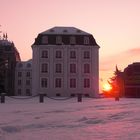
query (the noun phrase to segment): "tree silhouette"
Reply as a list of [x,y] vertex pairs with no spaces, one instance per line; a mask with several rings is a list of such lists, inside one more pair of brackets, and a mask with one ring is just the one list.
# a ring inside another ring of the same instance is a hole
[[113,78],[112,76],[108,82],[112,87],[112,94],[113,96],[117,96],[122,97],[124,93],[124,76],[123,72],[120,72],[122,71],[118,69],[117,64],[116,66],[116,70],[114,72]]

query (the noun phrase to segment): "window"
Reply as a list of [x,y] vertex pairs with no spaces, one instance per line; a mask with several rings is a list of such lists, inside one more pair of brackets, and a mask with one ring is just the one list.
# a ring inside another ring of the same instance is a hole
[[62,84],[61,78],[56,78],[55,81],[55,87],[57,88],[61,88]]
[[43,58],[48,58],[48,51],[47,50],[43,50],[41,56]]
[[75,97],[77,95],[73,93],[72,92],[71,97]]
[[87,93],[83,95],[86,97],[90,97],[88,93]]
[[18,95],[21,95],[22,94],[21,89],[18,89],[17,92]]
[[84,73],[90,73],[90,65],[88,64],[84,64]]
[[19,87],[22,83],[21,80],[18,80],[18,85]]
[[54,32],[54,30],[52,29],[50,29],[50,32]]
[[88,78],[84,79],[84,88],[89,88],[90,86],[90,79],[86,79]]
[[60,51],[56,51],[56,58],[62,58],[62,52]]
[[77,33],[81,33],[81,30],[77,29]]
[[89,44],[89,37],[85,36],[84,39],[84,44]]
[[48,64],[44,63],[43,63],[41,67],[42,74],[43,73],[47,73],[48,71]]
[[42,44],[48,44],[48,36],[42,36]]
[[27,68],[30,68],[31,66],[31,64],[29,62],[27,65]]
[[[12,50],[11,46],[6,46],[5,49],[5,51],[11,51]],[[8,42],[7,41],[7,43],[8,43]]]
[[22,77],[22,72],[18,72],[18,77]]
[[26,89],[26,94],[27,96],[31,96],[31,94],[30,89]]
[[70,39],[70,44],[76,44],[76,38],[73,36],[71,36]]
[[76,88],[76,80],[77,79],[74,78],[70,79],[70,88]]
[[89,59],[90,57],[90,52],[88,51],[84,51],[84,59]]
[[62,37],[61,36],[57,36],[56,39],[56,44],[62,44]]
[[23,66],[22,63],[19,63],[18,66],[20,68]]
[[70,51],[70,58],[75,59],[76,57],[76,51]]
[[76,64],[70,64],[70,73],[76,73]]
[[56,64],[56,73],[61,73],[62,71],[62,65],[60,64]]
[[26,77],[30,77],[30,75],[31,77],[30,72],[26,72]]
[[30,86],[28,85],[30,85],[30,80],[26,80],[26,85]]
[[69,32],[65,29],[62,31],[65,33]]
[[57,93],[56,96],[59,97],[62,95],[59,93]]
[[41,87],[43,88],[47,88],[48,84],[48,82],[47,78],[42,78],[41,81]]

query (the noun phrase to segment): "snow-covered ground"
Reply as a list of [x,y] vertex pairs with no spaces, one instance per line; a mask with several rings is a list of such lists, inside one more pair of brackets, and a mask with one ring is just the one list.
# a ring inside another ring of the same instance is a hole
[[120,99],[120,101],[116,101],[113,99],[92,99],[84,98],[82,102],[77,102],[76,98],[69,99],[71,100],[59,101],[52,100],[45,98],[45,103],[39,103],[39,99],[37,97],[29,100],[16,100],[6,97],[6,104],[0,104],[0,140],[140,140],[140,99]]

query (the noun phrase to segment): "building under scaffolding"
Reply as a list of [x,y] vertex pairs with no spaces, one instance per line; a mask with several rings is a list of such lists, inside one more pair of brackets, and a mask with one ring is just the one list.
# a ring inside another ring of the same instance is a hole
[[13,42],[8,41],[7,38],[7,34],[3,34],[3,38],[0,38],[0,93],[4,92],[9,96],[14,95],[14,85],[15,81],[14,83],[15,77],[15,67],[17,62],[21,60],[20,57],[19,53],[15,47]]

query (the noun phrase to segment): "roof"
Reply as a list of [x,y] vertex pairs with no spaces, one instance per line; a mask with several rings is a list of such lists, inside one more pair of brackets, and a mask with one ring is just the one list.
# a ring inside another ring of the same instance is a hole
[[25,69],[29,69],[30,68],[31,70],[32,66],[32,59],[29,59],[31,60],[17,62],[16,67],[16,68]]
[[40,33],[41,34],[45,34],[43,35],[48,34],[52,35],[51,34],[53,35],[54,34],[59,34],[74,35],[91,35],[91,34],[86,32],[74,27],[69,27],[58,26],[54,27],[50,29]]

